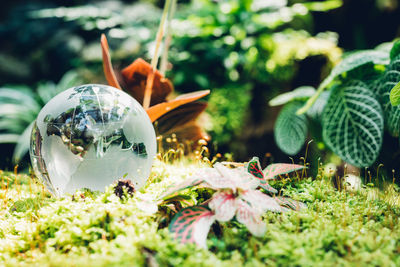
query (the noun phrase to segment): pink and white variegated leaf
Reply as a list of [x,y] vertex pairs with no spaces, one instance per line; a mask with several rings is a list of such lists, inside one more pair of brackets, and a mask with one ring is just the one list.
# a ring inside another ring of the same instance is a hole
[[304,169],[306,167],[302,165],[290,164],[283,163],[279,163],[277,164],[272,164],[266,167],[268,168],[264,169],[264,175],[266,180],[273,179],[274,179],[278,176],[290,173],[295,171]]
[[277,196],[278,197],[274,197],[277,203],[282,206],[282,207],[291,209],[297,211],[298,211],[308,206],[305,204],[299,201],[297,201],[287,197]]
[[[235,185],[231,176],[229,175],[224,175],[218,170],[219,164],[215,164],[214,168],[209,168],[200,170],[197,174],[198,174],[197,177],[199,177],[203,178],[208,187],[209,187],[216,190],[221,189],[229,189],[236,190]],[[223,167],[227,169],[229,168],[225,167]]]
[[175,184],[167,188],[167,190],[158,198],[159,200],[168,198],[176,193],[185,189],[199,185],[203,182],[203,180],[196,177],[194,178],[189,178],[182,182],[178,184]]
[[192,206],[183,209],[175,215],[171,222],[169,226],[169,230],[173,235],[175,239],[179,240],[183,243],[194,243],[201,247],[206,248],[206,242],[207,236],[211,226],[215,220],[215,215],[211,210],[204,206]]
[[265,235],[266,231],[266,224],[262,221],[261,216],[261,214],[257,211],[259,210],[254,209],[246,202],[240,199],[238,199],[236,203],[237,204],[237,208],[236,217],[237,221],[245,225],[250,232],[255,236],[261,237],[261,236]]
[[[259,180],[257,179],[246,171],[243,167],[235,168],[229,168],[223,165],[223,164],[218,163],[214,165],[214,169],[218,171],[220,173],[221,177],[228,178],[230,182],[230,186],[228,187],[223,187],[226,188],[230,188],[234,190],[234,191],[239,188],[244,190],[257,188],[259,185]],[[218,181],[212,181],[212,183],[218,183]]]
[[276,189],[271,186],[265,181],[264,181],[260,183],[260,187],[264,189],[266,191],[271,194],[276,194],[279,192]]
[[272,197],[261,192],[257,190],[247,190],[242,192],[239,196],[239,198],[245,201],[252,209],[256,210],[261,214],[262,214],[267,211],[280,212],[282,212],[282,209],[278,202]]
[[219,221],[224,222],[231,220],[234,217],[236,210],[235,196],[230,192],[215,192],[211,200],[208,204],[209,208],[215,213],[215,219]]
[[264,174],[261,168],[260,162],[258,157],[253,157],[245,166],[246,170],[255,177],[260,180],[264,180]]
[[248,173],[249,173],[259,180],[260,184],[259,186],[265,190],[269,193],[273,194],[277,194],[278,192],[276,189],[270,186],[265,178],[264,174],[262,170],[260,162],[258,157],[254,157],[244,166]]

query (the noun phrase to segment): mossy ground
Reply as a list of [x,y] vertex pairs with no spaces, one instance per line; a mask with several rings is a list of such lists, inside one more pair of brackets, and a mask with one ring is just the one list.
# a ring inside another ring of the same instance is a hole
[[[78,192],[73,196],[56,199],[49,196],[42,186],[26,175],[15,175],[11,173],[1,173],[0,178],[1,185],[0,198],[0,266],[26,265],[39,266],[158,266],[266,266],[400,266],[400,238],[399,209],[400,197],[395,186],[389,185],[383,192],[373,188],[365,188],[357,192],[336,191],[328,178],[306,179],[299,179],[277,182],[274,186],[283,193],[306,203],[308,207],[300,212],[289,212],[284,214],[266,213],[264,218],[269,230],[263,238],[252,237],[244,226],[234,222],[217,225],[208,236],[208,250],[200,249],[193,245],[182,245],[172,239],[167,228],[159,229],[160,214],[149,214],[138,208],[138,197],[120,199],[114,195],[112,187],[108,187],[105,193]],[[169,184],[183,179],[192,173],[199,165],[170,165],[157,162],[147,186],[139,192],[157,197]],[[195,198],[202,194],[197,190],[187,190],[185,193]]]

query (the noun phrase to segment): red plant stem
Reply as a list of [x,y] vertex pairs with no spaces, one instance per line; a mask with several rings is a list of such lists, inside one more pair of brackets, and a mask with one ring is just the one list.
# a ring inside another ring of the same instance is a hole
[[150,105],[152,90],[154,79],[154,74],[157,67],[159,56],[159,51],[162,40],[164,33],[164,27],[166,19],[170,6],[171,0],[166,0],[164,7],[162,16],[157,34],[156,39],[156,43],[155,50],[151,63],[151,69],[149,74],[147,78],[146,86],[144,94],[143,105],[144,109],[148,109]]

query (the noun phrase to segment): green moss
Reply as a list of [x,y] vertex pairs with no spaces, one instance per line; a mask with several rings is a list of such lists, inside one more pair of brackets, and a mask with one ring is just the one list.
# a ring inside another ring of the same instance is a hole
[[[56,199],[50,198],[44,193],[41,185],[31,181],[29,176],[17,175],[18,182],[6,189],[3,183],[1,187],[0,236],[0,265],[10,266],[21,265],[46,266],[145,266],[155,262],[162,266],[357,266],[398,266],[400,262],[400,226],[399,222],[400,210],[400,197],[395,186],[389,185],[385,191],[380,191],[375,188],[367,188],[355,193],[335,191],[328,179],[283,180],[274,184],[284,194],[305,202],[309,206],[301,212],[289,212],[284,214],[266,213],[264,219],[268,227],[267,234],[261,238],[254,237],[240,224],[235,221],[216,225],[208,238],[208,250],[200,249],[193,245],[182,245],[172,239],[166,228],[159,229],[160,216],[156,214],[150,215],[139,208],[137,195],[132,198],[121,200],[113,194],[113,187],[108,187],[104,193],[76,192],[73,196]],[[180,181],[193,172],[200,165],[165,165],[158,162],[153,170],[152,179],[138,194],[149,194],[156,197],[171,183]],[[186,190],[185,193],[197,199],[206,198],[208,193],[201,190]],[[6,177],[14,175],[6,173]]]

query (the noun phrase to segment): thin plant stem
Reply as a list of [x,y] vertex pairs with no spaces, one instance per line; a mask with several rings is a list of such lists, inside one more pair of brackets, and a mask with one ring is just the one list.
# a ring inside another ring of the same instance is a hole
[[15,175],[14,183],[17,190],[17,195],[21,194],[20,193],[20,186],[18,184],[18,169],[19,165],[17,163],[14,167],[14,177]]
[[147,78],[145,91],[144,94],[143,105],[144,109],[148,109],[150,105],[151,96],[154,79],[154,75],[157,67],[159,56],[159,51],[162,40],[164,33],[164,27],[167,15],[171,4],[171,0],[166,0],[163,11],[162,16],[158,30],[156,38],[156,43],[155,50],[151,63],[151,67],[150,72]]
[[160,71],[161,75],[165,76],[166,71],[168,63],[168,55],[169,49],[172,39],[172,20],[174,16],[176,9],[177,0],[172,0],[170,11],[168,17],[168,19],[166,31],[165,44],[164,43],[163,53],[161,57],[160,67]]

